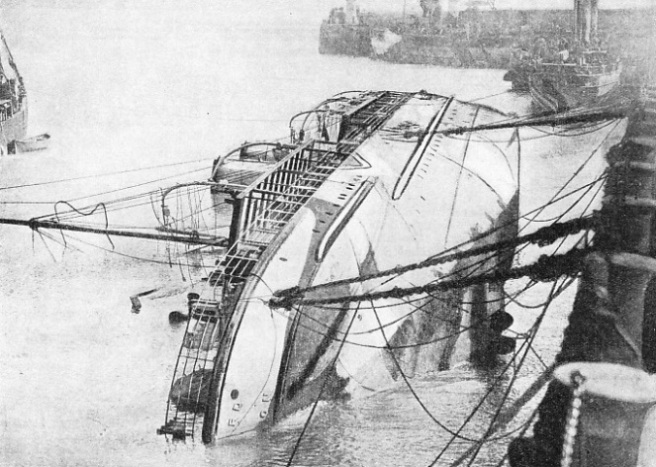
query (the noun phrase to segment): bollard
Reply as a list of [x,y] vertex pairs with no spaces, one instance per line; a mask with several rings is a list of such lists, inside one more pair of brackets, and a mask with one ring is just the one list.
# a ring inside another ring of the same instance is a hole
[[[605,363],[576,362],[563,365],[555,370],[554,375],[559,382],[571,388],[574,395],[568,415],[561,465],[576,465],[602,467],[635,467],[638,463],[638,456],[642,430],[647,412],[656,402],[656,379],[642,370],[621,365]],[[573,427],[572,420],[572,412],[580,412],[580,421]]]

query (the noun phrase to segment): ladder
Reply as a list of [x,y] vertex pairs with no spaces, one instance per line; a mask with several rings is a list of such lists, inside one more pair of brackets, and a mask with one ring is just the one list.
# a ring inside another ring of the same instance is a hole
[[200,422],[208,401],[210,386],[214,372],[214,363],[219,343],[225,329],[226,317],[223,313],[219,302],[215,300],[201,300],[199,294],[188,294],[189,304],[189,317],[176,363],[175,376],[170,387],[165,424],[157,430],[158,434],[170,435],[175,439],[183,440],[188,436],[193,437],[196,424]]

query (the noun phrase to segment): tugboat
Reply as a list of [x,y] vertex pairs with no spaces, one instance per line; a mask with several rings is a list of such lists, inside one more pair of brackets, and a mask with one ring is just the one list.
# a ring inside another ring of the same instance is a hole
[[4,154],[17,152],[17,142],[25,139],[27,128],[27,103],[25,86],[5,39],[0,31],[0,153]]
[[562,42],[557,57],[537,61],[528,75],[528,85],[534,104],[539,111],[559,113],[579,107],[589,107],[606,101],[613,95],[612,91],[619,87],[622,68],[619,61],[612,58],[606,51],[590,46],[597,41],[597,28],[598,6],[597,0],[577,0],[575,5],[576,25],[575,50],[571,53],[566,41]]

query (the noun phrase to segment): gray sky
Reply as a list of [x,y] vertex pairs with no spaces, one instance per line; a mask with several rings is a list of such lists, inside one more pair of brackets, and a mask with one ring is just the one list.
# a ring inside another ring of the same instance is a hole
[[[226,27],[235,26],[254,25],[280,27],[292,26],[297,27],[301,24],[307,27],[316,28],[328,15],[332,8],[345,5],[345,0],[252,0],[248,2],[241,0],[223,0],[219,2],[198,2],[185,0],[188,9],[215,10],[225,17]],[[357,4],[363,11],[375,11],[401,13],[405,6],[406,14],[421,14],[418,0],[357,0]],[[495,7],[505,9],[573,9],[573,0],[495,0]],[[110,9],[139,8],[140,3],[129,0],[98,0],[91,2],[80,0],[81,4],[80,8],[87,7],[93,9]],[[629,8],[653,6],[656,0],[600,0],[601,8]],[[161,0],[158,8],[177,8],[179,0]],[[41,2],[49,8],[56,8],[62,0],[31,0],[36,3]],[[450,0],[455,6],[468,0]],[[1,5],[13,0],[0,0]]]

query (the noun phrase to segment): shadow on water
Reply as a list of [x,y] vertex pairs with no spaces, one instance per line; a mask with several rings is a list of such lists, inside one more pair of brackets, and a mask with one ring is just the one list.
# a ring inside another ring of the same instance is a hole
[[[447,442],[451,446],[440,455],[437,465],[446,465],[456,459],[485,433],[499,406],[507,398],[511,401],[518,396],[527,381],[520,382],[508,395],[508,387],[514,373],[505,371],[506,363],[501,361],[496,367],[485,371],[465,366],[452,370],[409,380],[412,391],[401,381],[389,389],[366,397],[337,402],[320,402],[299,444],[298,442],[311,410],[307,408],[269,429],[218,442],[206,448],[205,457],[213,465],[264,466],[286,466],[293,454],[292,465],[304,467],[388,465],[405,466],[430,465],[438,456]],[[492,462],[497,461],[504,455],[509,436],[523,426],[521,418],[493,437],[502,437],[482,448],[479,459]],[[523,379],[530,375],[528,371],[520,374]],[[456,441],[451,439],[457,431]],[[459,429],[467,419],[464,429]]]

